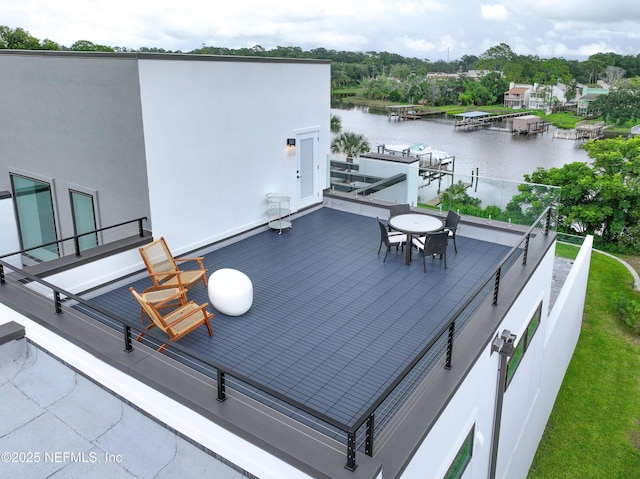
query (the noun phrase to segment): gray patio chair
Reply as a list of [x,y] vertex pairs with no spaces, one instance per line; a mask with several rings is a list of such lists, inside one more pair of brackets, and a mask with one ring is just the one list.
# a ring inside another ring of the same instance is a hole
[[398,216],[396,215],[409,213],[411,212],[410,205],[408,204],[399,204],[397,205],[391,205],[389,208],[389,217]]
[[379,248],[378,251],[378,256],[380,252],[383,244],[385,244],[386,249],[385,256],[383,262],[386,262],[387,256],[392,246],[396,245],[396,250],[400,245],[404,245],[406,242],[406,234],[402,233],[389,233],[385,224],[378,218],[377,218],[380,229],[380,235],[381,235]]
[[439,253],[441,260],[444,260],[444,267],[447,269],[446,254],[448,234],[446,230],[437,232],[428,234],[425,236],[418,238],[413,238],[412,245],[416,247],[422,255],[424,272],[426,273],[426,261],[425,259],[428,255],[432,257]]
[[449,210],[445,221],[445,225],[444,229],[448,234],[448,238],[453,238],[454,249],[457,254],[456,233],[461,216],[456,213],[455,211]]
[[[399,204],[397,205],[391,205],[389,208],[389,219],[390,219],[395,216],[402,214],[410,213],[411,212],[410,205],[408,204]],[[387,223],[389,233],[394,231],[392,227]]]

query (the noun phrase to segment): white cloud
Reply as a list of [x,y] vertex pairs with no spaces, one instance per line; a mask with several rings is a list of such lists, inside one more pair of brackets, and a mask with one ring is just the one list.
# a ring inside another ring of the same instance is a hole
[[561,1],[553,0],[510,0],[513,11],[521,11],[528,16],[533,16],[550,21],[562,21],[583,22],[599,24],[608,23],[617,23],[632,19],[640,20],[640,3],[635,0],[621,0],[586,3],[582,0],[565,0]]
[[622,0],[586,5],[583,0],[509,0],[483,0],[484,4],[475,0],[461,0],[447,3],[443,0],[372,0],[365,3],[360,0],[279,0],[275,2],[260,0],[235,0],[221,3],[208,0],[73,0],[54,2],[41,0],[0,3],[0,24],[14,28],[21,27],[39,39],[48,38],[67,47],[80,39],[106,45],[132,48],[149,47],[188,51],[207,45],[225,48],[295,46],[305,49],[321,47],[349,51],[386,51],[407,56],[427,57],[434,60],[481,54],[495,45],[506,42],[518,54],[556,55],[561,52],[568,57],[585,57],[597,47],[623,54],[638,55],[640,34],[640,1]]
[[433,51],[436,47],[434,43],[430,41],[426,40],[422,38],[412,38],[405,36],[399,37],[401,43],[411,50],[418,52],[423,52],[425,53]]
[[509,18],[509,12],[507,8],[503,5],[499,4],[493,5],[481,5],[481,14],[482,18],[486,20],[505,21]]

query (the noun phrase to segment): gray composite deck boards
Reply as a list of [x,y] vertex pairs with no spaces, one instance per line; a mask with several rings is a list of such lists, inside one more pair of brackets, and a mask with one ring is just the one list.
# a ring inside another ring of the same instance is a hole
[[[377,255],[380,237],[376,219],[326,208],[296,218],[291,229],[282,232],[266,231],[205,254],[205,264],[210,273],[221,268],[233,268],[245,272],[253,282],[254,300],[251,310],[240,317],[227,317],[212,308],[214,336],[209,337],[204,326],[181,339],[179,343],[348,425],[356,420],[445,323],[476,287],[488,278],[510,249],[506,246],[464,237],[464,230],[457,238],[458,254],[449,244],[446,270],[440,258],[427,258],[427,273],[423,273],[422,260],[416,253],[410,265],[405,265],[403,252],[392,249],[384,264],[384,249]],[[98,296],[92,300],[124,317],[140,321],[140,311],[128,289],[130,285],[140,291],[152,284],[146,277]],[[200,283],[189,292],[189,298],[199,303],[208,301],[206,288]]]

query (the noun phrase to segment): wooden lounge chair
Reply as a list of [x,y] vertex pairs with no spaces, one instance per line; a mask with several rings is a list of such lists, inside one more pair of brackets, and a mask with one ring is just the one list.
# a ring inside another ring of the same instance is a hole
[[[207,285],[206,270],[204,267],[202,257],[174,258],[169,249],[163,237],[140,248],[138,248],[150,276],[155,286],[170,287],[178,287],[188,289],[196,283],[200,281]],[[188,262],[189,261],[198,262],[198,269],[180,269],[178,263]]]
[[[175,342],[201,325],[206,325],[210,337],[214,335],[209,320],[215,316],[206,310],[208,303],[204,303],[200,305],[190,301],[163,315],[158,311],[167,303],[178,300],[182,297],[183,292],[179,291],[174,295],[167,297],[165,300],[155,304],[145,300],[133,287],[129,289],[146,314],[152,321],[150,325],[145,328],[148,330],[156,326],[166,333],[169,337],[171,341]],[[162,353],[168,345],[162,344],[157,350]],[[141,340],[144,334],[140,334],[136,340]]]
[[[174,309],[187,303],[187,290],[183,288],[177,287],[152,286],[138,294],[147,302],[158,307],[158,309]],[[141,305],[141,320],[143,325],[145,325],[145,319],[146,314]]]

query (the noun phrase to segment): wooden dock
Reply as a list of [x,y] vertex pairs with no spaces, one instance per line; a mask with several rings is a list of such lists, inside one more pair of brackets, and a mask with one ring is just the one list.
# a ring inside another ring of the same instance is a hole
[[454,126],[457,128],[473,128],[489,126],[495,121],[501,121],[505,119],[523,116],[532,114],[528,111],[523,111],[494,115],[481,111],[473,111],[455,115],[454,114],[455,121]]
[[599,139],[604,137],[604,130],[605,124],[603,121],[591,120],[585,120],[576,123],[575,127],[576,135],[576,139],[580,140],[584,140]]
[[390,106],[387,106],[387,113],[390,120],[394,119],[397,120],[416,119],[417,105],[394,105]]
[[441,111],[436,109],[427,110],[418,105],[394,105],[392,106],[387,106],[387,113],[390,120],[394,119],[397,120],[418,120],[428,116],[441,115]]

